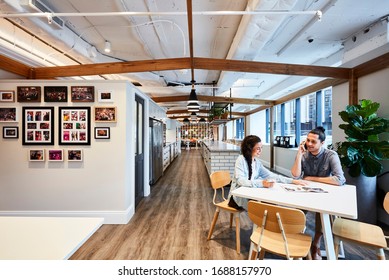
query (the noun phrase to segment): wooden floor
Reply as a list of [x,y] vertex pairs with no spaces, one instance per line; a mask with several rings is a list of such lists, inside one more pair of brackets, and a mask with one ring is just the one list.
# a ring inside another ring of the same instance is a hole
[[[241,215],[241,255],[237,254],[235,250],[235,230],[229,228],[229,216],[225,213],[220,214],[212,240],[207,241],[207,235],[215,209],[212,203],[213,192],[211,188],[208,175],[200,154],[199,150],[183,151],[181,155],[169,166],[164,175],[151,189],[151,195],[143,199],[138,206],[135,214],[127,225],[104,225],[70,258],[74,260],[208,260],[221,259],[225,260],[240,259],[247,259],[249,248],[249,238],[252,228],[251,224],[246,213]],[[375,259],[374,252],[354,246],[352,247],[345,244],[346,259]],[[312,233],[314,214],[307,213],[307,232]],[[389,253],[386,251],[386,258],[389,259]]]

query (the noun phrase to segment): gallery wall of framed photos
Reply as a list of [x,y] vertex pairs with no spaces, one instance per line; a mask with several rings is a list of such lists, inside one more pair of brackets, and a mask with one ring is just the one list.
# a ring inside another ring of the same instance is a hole
[[[0,215],[17,213],[27,215],[37,212],[55,216],[60,215],[100,216],[105,218],[107,223],[127,223],[134,210],[134,176],[135,164],[134,160],[135,148],[133,144],[135,130],[131,127],[136,123],[134,119],[135,94],[143,97],[146,105],[151,100],[131,84],[125,81],[55,80],[46,81],[40,80],[3,80],[0,84],[0,150],[2,157],[0,163],[0,175],[2,179],[0,186],[0,196],[7,199],[0,204]],[[145,174],[148,174],[148,167],[145,160]],[[145,158],[148,158],[148,150],[145,148]],[[149,181],[145,179],[145,188]]]
[[[22,146],[90,146],[93,140],[98,141],[111,139],[111,129],[117,125],[118,109],[114,102],[115,91],[111,88],[108,89],[93,85],[78,85],[57,83],[53,85],[37,85],[31,82],[31,85],[18,85],[12,89],[0,90],[0,124],[3,124],[2,138],[16,140],[21,137]],[[39,157],[39,160],[34,160],[29,156],[29,161],[40,161],[43,157]],[[44,154],[43,148],[39,154]],[[19,119],[20,112],[21,110],[21,118]]]

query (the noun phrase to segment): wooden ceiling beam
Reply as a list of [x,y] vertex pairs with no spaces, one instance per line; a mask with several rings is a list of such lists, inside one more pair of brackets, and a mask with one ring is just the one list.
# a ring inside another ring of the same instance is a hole
[[32,68],[24,64],[14,60],[10,58],[0,54],[0,69],[4,70],[8,72],[22,76],[26,78],[31,78],[33,74],[32,73]]
[[279,63],[261,62],[253,61],[231,60],[224,59],[204,58],[194,57],[194,65],[195,69],[230,71],[239,72],[260,73],[304,76],[349,79],[351,69],[347,68],[322,66],[304,65]]
[[[213,96],[197,95],[198,100],[206,102],[225,103],[250,104],[257,105],[273,105],[275,101],[269,100],[252,99],[248,98],[233,98],[218,96]],[[152,97],[152,100],[157,103],[170,102],[188,101],[189,95],[181,95],[179,96],[168,96],[156,97]]]
[[316,83],[306,87],[300,90],[298,90],[294,92],[279,99],[275,102],[275,105],[281,104],[295,99],[306,95],[323,89],[331,86],[335,86],[343,83],[347,83],[349,81],[345,79],[326,79],[324,80]]
[[36,79],[47,79],[59,77],[84,76],[93,75],[115,74],[140,72],[176,70],[183,69],[199,69],[223,71],[248,72],[253,73],[265,73],[272,74],[309,76],[345,79],[349,79],[351,70],[352,69],[346,68],[290,64],[247,61],[220,59],[202,58],[193,57],[193,63],[191,58],[178,58],[149,60],[109,63],[103,63],[50,67],[38,67],[34,68]]
[[362,64],[355,67],[354,70],[354,78],[359,78],[361,77],[389,67],[389,53],[387,53],[380,56]]
[[141,72],[174,70],[183,69],[189,69],[191,65],[189,58],[172,58],[170,59],[165,59],[149,60],[126,62],[106,63],[102,63],[79,65],[62,66],[52,67],[40,67],[34,68],[35,72],[35,79],[46,79],[58,77],[84,76],[93,75],[115,74]]

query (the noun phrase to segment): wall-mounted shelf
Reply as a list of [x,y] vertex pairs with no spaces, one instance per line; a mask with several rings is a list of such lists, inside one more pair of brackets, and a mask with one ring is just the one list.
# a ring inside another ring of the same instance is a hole
[[232,120],[228,119],[215,119],[211,121],[210,124],[211,125],[218,125],[226,123]]

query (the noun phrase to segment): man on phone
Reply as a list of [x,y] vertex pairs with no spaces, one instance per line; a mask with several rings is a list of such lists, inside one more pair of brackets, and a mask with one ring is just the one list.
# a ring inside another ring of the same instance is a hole
[[[296,179],[301,179],[339,186],[343,185],[346,181],[344,175],[338,155],[335,151],[329,150],[324,147],[326,135],[323,127],[319,126],[308,133],[306,141],[300,144],[296,157],[296,158],[291,170],[292,176]],[[321,259],[320,248],[320,243],[322,235],[322,230],[320,216],[317,212],[316,215],[315,220],[315,235],[312,243],[311,250],[312,259]]]

